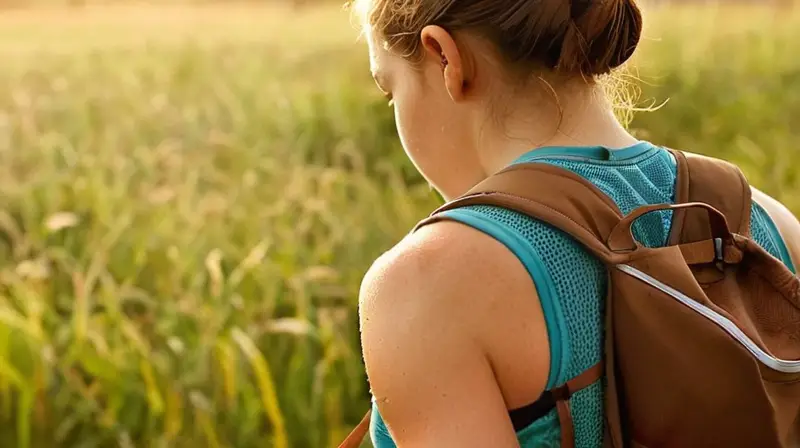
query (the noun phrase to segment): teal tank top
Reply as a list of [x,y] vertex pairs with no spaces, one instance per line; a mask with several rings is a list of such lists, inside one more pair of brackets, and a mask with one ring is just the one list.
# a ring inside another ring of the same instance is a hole
[[[487,206],[469,206],[447,212],[448,218],[480,230],[503,244],[519,258],[535,283],[546,321],[551,359],[547,389],[563,384],[601,360],[603,339],[603,308],[606,291],[607,276],[605,267],[576,241],[556,228],[522,214],[503,208]],[[669,152],[648,142],[641,142],[628,148],[613,151],[602,147],[548,147],[529,152],[513,163],[532,162],[550,164],[572,171],[590,181],[613,200],[625,215],[643,205],[674,202],[677,163]],[[571,406],[575,428],[575,443],[577,448],[594,448],[602,446],[603,428],[603,396],[602,381],[573,395]],[[796,273],[787,249],[774,223],[763,208],[753,202],[751,225],[754,240]],[[560,432],[556,410],[552,411],[518,432],[517,436],[522,448],[560,446]],[[671,211],[645,215],[634,224],[634,235],[644,246],[657,247],[665,244],[670,229]],[[373,419],[370,430],[373,445],[377,448],[395,448],[394,444],[374,402]]]

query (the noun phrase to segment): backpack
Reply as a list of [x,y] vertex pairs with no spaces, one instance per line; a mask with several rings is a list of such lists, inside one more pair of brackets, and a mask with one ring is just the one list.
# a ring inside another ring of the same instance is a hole
[[[442,206],[416,228],[444,219],[440,212],[469,205],[493,205],[515,210],[556,227],[572,236],[607,266],[609,288],[605,304],[604,361],[541,397],[557,409],[561,431],[561,447],[570,448],[575,444],[569,397],[601,379],[605,386],[605,447],[745,447],[774,448],[800,446],[800,279],[750,238],[751,189],[738,167],[720,160],[671,150],[677,162],[676,204],[644,205],[624,217],[613,200],[581,176],[555,166],[533,163],[513,165],[485,180],[463,196]],[[655,211],[672,211],[672,224],[665,247],[645,248],[633,238],[632,227],[638,218]],[[340,447],[358,447],[368,429],[369,414]]]

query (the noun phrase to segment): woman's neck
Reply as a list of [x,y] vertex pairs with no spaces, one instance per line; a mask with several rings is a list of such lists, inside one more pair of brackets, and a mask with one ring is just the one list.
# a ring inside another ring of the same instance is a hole
[[534,107],[517,107],[502,120],[503,125],[495,132],[482,132],[477,147],[481,164],[487,176],[504,168],[524,154],[541,147],[564,146],[602,146],[611,149],[625,148],[635,144],[639,141],[628,132],[614,115],[611,105],[599,86],[586,87],[584,84],[583,89],[567,94],[559,94],[557,103],[552,95],[549,102],[544,108],[541,103]]

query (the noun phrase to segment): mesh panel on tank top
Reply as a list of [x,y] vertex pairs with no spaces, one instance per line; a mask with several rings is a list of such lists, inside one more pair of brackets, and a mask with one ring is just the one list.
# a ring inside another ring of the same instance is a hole
[[[627,162],[611,165],[603,161],[588,162],[565,159],[542,159],[537,162],[550,164],[567,169],[589,180],[607,195],[613,199],[623,213],[627,214],[643,204],[674,203],[674,185],[677,177],[676,166],[673,158],[667,151],[663,150],[643,158],[634,158]],[[647,214],[634,223],[634,234],[641,243],[648,247],[658,247],[665,244],[671,225],[671,212],[664,211]],[[779,243],[774,240],[767,223],[771,221],[766,212],[760,205],[753,203],[751,207],[751,230],[753,240],[760,244],[768,253],[780,259]]]
[[773,239],[773,234],[768,230],[771,220],[764,209],[759,205],[753,202],[751,209],[751,233],[752,239],[773,256],[780,259],[779,243]]
[[[566,318],[568,335],[562,335],[562,347],[570,354],[563,378],[559,378],[560,383],[578,375],[601,360],[603,337],[603,299],[607,286],[607,277],[605,267],[572,238],[549,225],[503,208],[488,206],[474,206],[468,207],[519,233],[534,247],[553,280],[557,294],[557,306],[561,308]],[[602,407],[602,388],[593,386],[574,394],[573,399],[573,416],[575,425],[576,447],[597,447],[602,440],[603,432]],[[539,439],[538,443],[549,443]]]
[[[674,185],[677,177],[676,166],[673,158],[668,152],[663,150],[640,159],[634,158],[628,163],[609,165],[603,161],[591,162],[560,159],[543,159],[538,161],[567,169],[589,180],[607,195],[613,199],[623,213],[627,214],[643,204],[674,203]],[[671,212],[664,211],[647,214],[634,223],[634,234],[641,243],[648,247],[658,247],[665,244],[671,225]],[[768,253],[780,259],[779,243],[774,240],[767,223],[771,221],[765,210],[754,202],[751,207],[751,230],[753,240],[760,244]]]
[[[643,205],[674,202],[673,194],[676,177],[676,166],[670,154],[664,150],[648,153],[644,158],[636,157],[626,161],[615,162],[597,161],[579,161],[568,159],[542,159],[537,161],[567,169],[589,180],[616,203],[624,215]],[[666,241],[669,231],[671,219],[671,212],[660,211],[648,214],[639,219],[633,226],[633,233],[641,243],[648,247],[662,246]]]

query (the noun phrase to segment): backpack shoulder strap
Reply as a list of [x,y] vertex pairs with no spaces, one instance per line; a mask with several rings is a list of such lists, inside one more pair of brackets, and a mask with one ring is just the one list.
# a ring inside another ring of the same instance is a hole
[[[700,155],[689,154],[675,150],[670,150],[677,162],[677,176],[675,194],[675,202],[679,204],[693,202],[706,203],[724,214],[732,232],[750,238],[751,189],[742,171],[736,166],[728,162]],[[704,240],[710,237],[708,227],[701,211],[686,209],[675,211],[668,243],[672,245]]]
[[345,439],[338,446],[338,448],[359,448],[368,434],[371,422],[372,415],[372,411],[368,410],[360,422]]
[[444,205],[438,209],[427,219],[420,222],[414,230],[445,218],[443,212],[461,207],[472,205],[492,205],[511,209],[547,223],[571,235],[597,256],[609,264],[619,256],[609,249],[607,243],[613,229],[622,221],[623,215],[615,203],[595,186],[580,176],[565,169],[550,165],[538,163],[514,165],[488,178],[463,196]]

